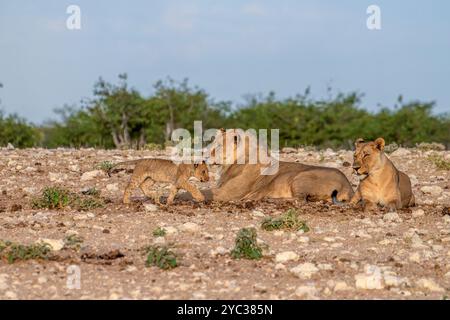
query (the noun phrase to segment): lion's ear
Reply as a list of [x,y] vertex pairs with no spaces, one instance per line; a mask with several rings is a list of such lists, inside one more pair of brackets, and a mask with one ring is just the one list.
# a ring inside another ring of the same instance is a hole
[[195,169],[197,169],[199,165],[198,163],[195,163],[194,166]]
[[383,151],[385,146],[385,141],[384,139],[380,137],[375,140],[375,143],[377,147],[380,151]]
[[222,133],[225,133],[227,131],[223,128],[221,128],[218,130]]
[[355,147],[358,147],[358,145],[365,142],[364,139],[360,138],[358,138],[355,142]]

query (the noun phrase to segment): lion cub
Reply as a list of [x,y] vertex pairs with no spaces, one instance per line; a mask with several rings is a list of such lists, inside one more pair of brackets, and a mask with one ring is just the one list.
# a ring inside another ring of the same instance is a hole
[[383,138],[379,138],[374,141],[366,142],[362,139],[358,139],[355,143],[356,151],[355,149],[353,168],[360,179],[360,183],[350,203],[355,204],[362,200],[364,203],[365,210],[374,208],[378,204],[385,206],[393,210],[409,206],[414,206],[415,202],[415,198],[412,192],[411,183],[409,177],[404,173],[398,170],[385,154],[384,151],[385,142]]
[[136,164],[135,168],[124,193],[123,200],[123,204],[129,204],[131,192],[138,187],[141,189],[146,196],[154,198],[155,202],[159,204],[159,195],[149,189],[157,182],[167,182],[172,184],[167,201],[168,205],[172,204],[175,197],[179,189],[183,189],[191,193],[194,198],[198,201],[204,201],[204,196],[195,186],[187,180],[193,176],[197,178],[202,182],[209,181],[209,175],[207,166],[204,161],[200,164],[176,164],[169,160],[159,159],[142,159],[118,163],[113,166]]

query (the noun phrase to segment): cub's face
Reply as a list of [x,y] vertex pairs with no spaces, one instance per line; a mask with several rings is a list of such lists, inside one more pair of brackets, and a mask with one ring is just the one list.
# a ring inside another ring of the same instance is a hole
[[202,182],[210,181],[209,180],[209,174],[207,165],[203,161],[203,163],[194,165],[194,176]]
[[353,168],[356,174],[362,179],[366,177],[372,170],[373,168],[377,166],[381,159],[381,154],[383,153],[385,142],[383,138],[379,138],[374,141],[366,142],[362,139],[358,139],[355,143],[356,148],[354,153],[354,157]]
[[209,164],[231,164],[236,162],[237,156],[237,151],[238,137],[234,130],[229,130],[221,129],[218,130],[214,140],[210,147],[210,156],[208,160]]

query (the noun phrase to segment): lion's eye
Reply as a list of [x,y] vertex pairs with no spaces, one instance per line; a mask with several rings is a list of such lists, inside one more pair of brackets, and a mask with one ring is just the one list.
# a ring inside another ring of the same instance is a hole
[[371,154],[364,154],[363,158],[365,158],[369,156]]

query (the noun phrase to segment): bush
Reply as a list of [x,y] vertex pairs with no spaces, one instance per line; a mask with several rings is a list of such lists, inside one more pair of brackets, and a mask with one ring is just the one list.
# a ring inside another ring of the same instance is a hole
[[272,217],[267,218],[262,222],[261,226],[263,230],[269,231],[282,229],[294,231],[304,230],[302,231],[307,232],[310,230],[306,223],[306,222],[299,220],[297,211],[293,209],[289,209],[289,210],[280,216],[275,218],[270,218]]
[[257,234],[255,228],[244,228],[239,231],[235,240],[235,246],[231,252],[231,256],[235,259],[246,258],[244,259],[257,260],[262,257],[262,249],[257,243]]
[[46,187],[42,192],[41,197],[34,199],[32,203],[32,207],[36,209],[41,209],[45,208],[50,209],[62,209],[69,205],[74,199],[74,195],[69,191],[63,188],[57,187]]
[[166,270],[171,269],[177,267],[177,256],[168,248],[164,246],[162,247],[154,246],[150,246],[145,249],[147,255],[146,262],[146,266],[156,266],[161,269]]
[[48,244],[38,244],[24,245],[8,241],[4,241],[0,240],[0,257],[7,260],[11,264],[18,260],[41,259],[48,259],[51,249]]
[[437,155],[438,154],[433,154],[428,157],[428,158],[438,169],[445,170],[450,170],[450,161],[446,161],[443,156]]

